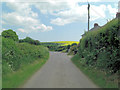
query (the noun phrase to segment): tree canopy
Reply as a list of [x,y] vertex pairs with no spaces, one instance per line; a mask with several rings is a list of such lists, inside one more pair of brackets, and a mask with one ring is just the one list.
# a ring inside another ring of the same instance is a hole
[[12,39],[15,41],[18,41],[18,35],[16,34],[17,33],[10,29],[8,30],[6,30],[2,32],[2,37]]
[[31,39],[33,38],[27,37],[24,39],[19,40],[20,43],[24,42],[36,45],[40,45],[40,41],[36,40]]

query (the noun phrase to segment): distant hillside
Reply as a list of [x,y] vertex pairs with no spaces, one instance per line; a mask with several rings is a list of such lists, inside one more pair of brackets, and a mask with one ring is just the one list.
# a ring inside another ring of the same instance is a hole
[[70,48],[70,47],[74,46],[78,46],[76,45],[80,42],[74,41],[55,41],[53,42],[41,42],[41,46],[42,45],[46,47],[49,48],[50,51],[55,51],[64,52],[68,52]]

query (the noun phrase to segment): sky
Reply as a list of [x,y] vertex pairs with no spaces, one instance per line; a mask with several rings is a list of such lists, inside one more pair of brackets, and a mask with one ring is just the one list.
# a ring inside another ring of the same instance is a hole
[[87,31],[87,7],[88,1],[90,4],[90,28],[93,28],[94,24],[94,23],[98,23],[101,27],[109,21],[116,17],[116,14],[118,10],[118,0],[110,0],[108,3],[108,0],[104,1],[106,0],[2,0],[2,1],[0,4],[1,9],[0,10],[1,15],[0,22],[2,22],[2,29],[0,29],[0,33],[5,30],[11,29],[15,31],[21,40],[22,39],[26,37],[30,37],[36,40],[38,40],[42,42],[55,41],[79,41],[81,37],[82,34],[86,31]]

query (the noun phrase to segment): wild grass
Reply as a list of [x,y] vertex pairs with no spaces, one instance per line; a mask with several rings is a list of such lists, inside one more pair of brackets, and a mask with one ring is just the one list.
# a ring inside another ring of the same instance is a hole
[[22,68],[17,71],[12,73],[10,73],[2,77],[3,79],[3,88],[17,88],[24,84],[26,80],[27,80],[37,71],[43,66],[49,57],[49,55],[50,54],[46,53],[46,57],[39,59],[32,63],[27,65],[24,65],[21,67]]
[[98,68],[86,65],[84,61],[86,61],[82,58],[78,56],[80,55],[75,55],[72,59],[72,61],[80,70],[94,82],[98,87],[103,88],[118,88],[118,75],[116,74],[111,75],[107,74],[105,74],[107,73],[98,69]]

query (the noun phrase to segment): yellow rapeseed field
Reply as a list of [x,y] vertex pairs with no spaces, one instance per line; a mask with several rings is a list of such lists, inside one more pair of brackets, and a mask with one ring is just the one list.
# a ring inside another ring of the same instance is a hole
[[78,43],[76,44],[80,43],[77,41],[57,41],[53,42],[50,43],[61,43],[63,45],[61,46],[72,45],[74,43]]

